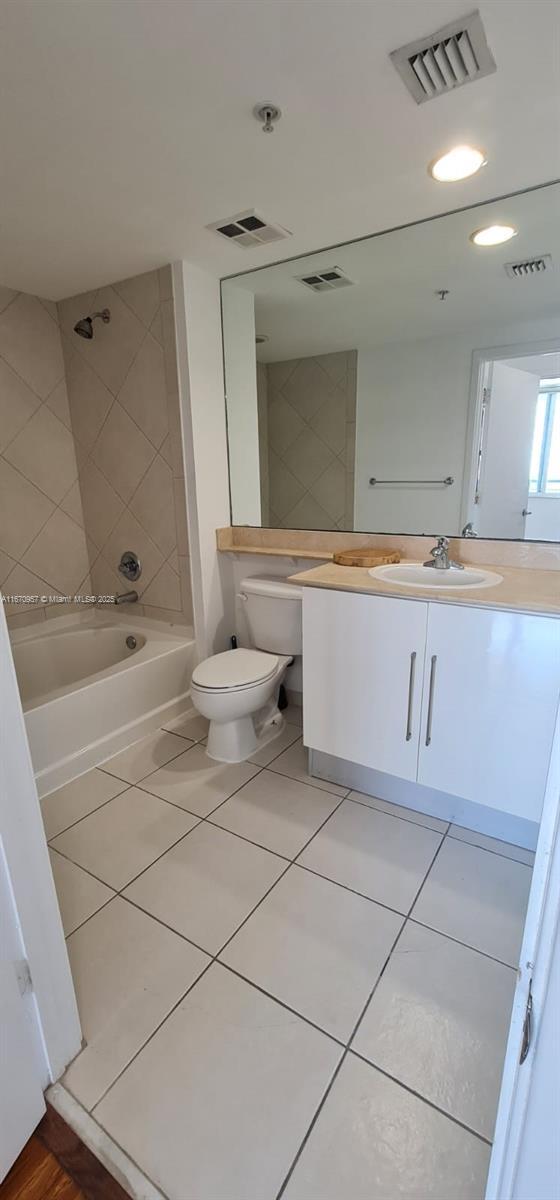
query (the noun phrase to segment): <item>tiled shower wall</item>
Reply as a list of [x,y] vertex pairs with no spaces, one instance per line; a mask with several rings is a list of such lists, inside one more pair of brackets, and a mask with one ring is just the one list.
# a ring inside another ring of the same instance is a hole
[[[84,529],[89,552],[92,590],[97,595],[136,588],[140,598],[133,611],[165,620],[192,622],[192,612],[173,311],[170,267],[166,267],[58,303],[71,420],[80,474],[67,503],[74,521]],[[110,324],[95,323],[93,340],[81,339],[73,333],[73,325],[81,317],[107,306],[111,312]],[[116,569],[124,550],[136,551],[143,565],[139,582],[130,585]]]
[[[0,288],[0,586],[5,596],[12,594],[46,596],[90,591],[90,566],[83,524],[76,517],[74,498],[78,474],[78,457],[70,423],[62,349],[56,306],[32,296]],[[39,604],[7,604],[8,621],[15,625],[64,611],[62,607]]]
[[[260,439],[268,442],[268,465],[267,492],[262,496],[263,522],[273,527],[338,530],[353,530],[353,517],[357,351],[349,351],[266,364],[267,428],[259,427]],[[260,395],[264,394],[264,386],[258,377]]]

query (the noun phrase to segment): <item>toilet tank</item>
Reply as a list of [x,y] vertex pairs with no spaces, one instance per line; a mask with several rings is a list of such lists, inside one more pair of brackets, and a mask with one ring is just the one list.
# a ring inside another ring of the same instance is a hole
[[288,582],[283,578],[272,576],[243,578],[240,585],[240,595],[245,603],[245,610],[253,647],[275,653],[295,656],[302,654],[302,588]]

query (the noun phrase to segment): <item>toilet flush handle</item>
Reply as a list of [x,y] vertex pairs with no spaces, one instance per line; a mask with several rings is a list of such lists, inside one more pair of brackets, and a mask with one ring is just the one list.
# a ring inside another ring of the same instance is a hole
[[237,592],[237,599],[247,602],[248,598],[247,594],[243,592],[239,592],[238,594]]

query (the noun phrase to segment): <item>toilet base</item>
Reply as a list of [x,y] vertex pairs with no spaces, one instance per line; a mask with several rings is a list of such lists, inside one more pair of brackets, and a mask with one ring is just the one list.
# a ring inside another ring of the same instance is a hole
[[207,755],[214,760],[229,763],[236,763],[244,761],[250,756],[276,738],[284,727],[285,721],[278,707],[276,699],[272,699],[255,714],[242,717],[226,722],[219,723],[213,720],[210,721],[207,745]]

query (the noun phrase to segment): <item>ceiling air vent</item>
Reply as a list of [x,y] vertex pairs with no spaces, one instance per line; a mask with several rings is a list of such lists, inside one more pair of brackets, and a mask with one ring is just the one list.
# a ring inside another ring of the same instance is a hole
[[343,287],[351,286],[353,281],[348,278],[339,267],[333,267],[302,276],[296,277],[299,281],[312,290],[318,292],[331,291]]
[[509,278],[522,278],[542,274],[552,269],[552,258],[550,254],[547,254],[516,262],[504,264],[504,269]]
[[488,45],[480,14],[475,10],[463,18],[446,25],[432,35],[411,43],[392,52],[390,57],[406,86],[418,104],[446,93],[462,85],[476,80],[496,71],[496,64]]
[[233,217],[209,224],[206,228],[219,234],[227,240],[245,248],[249,248],[274,242],[290,236],[290,231],[265,220],[253,210],[249,210]]

